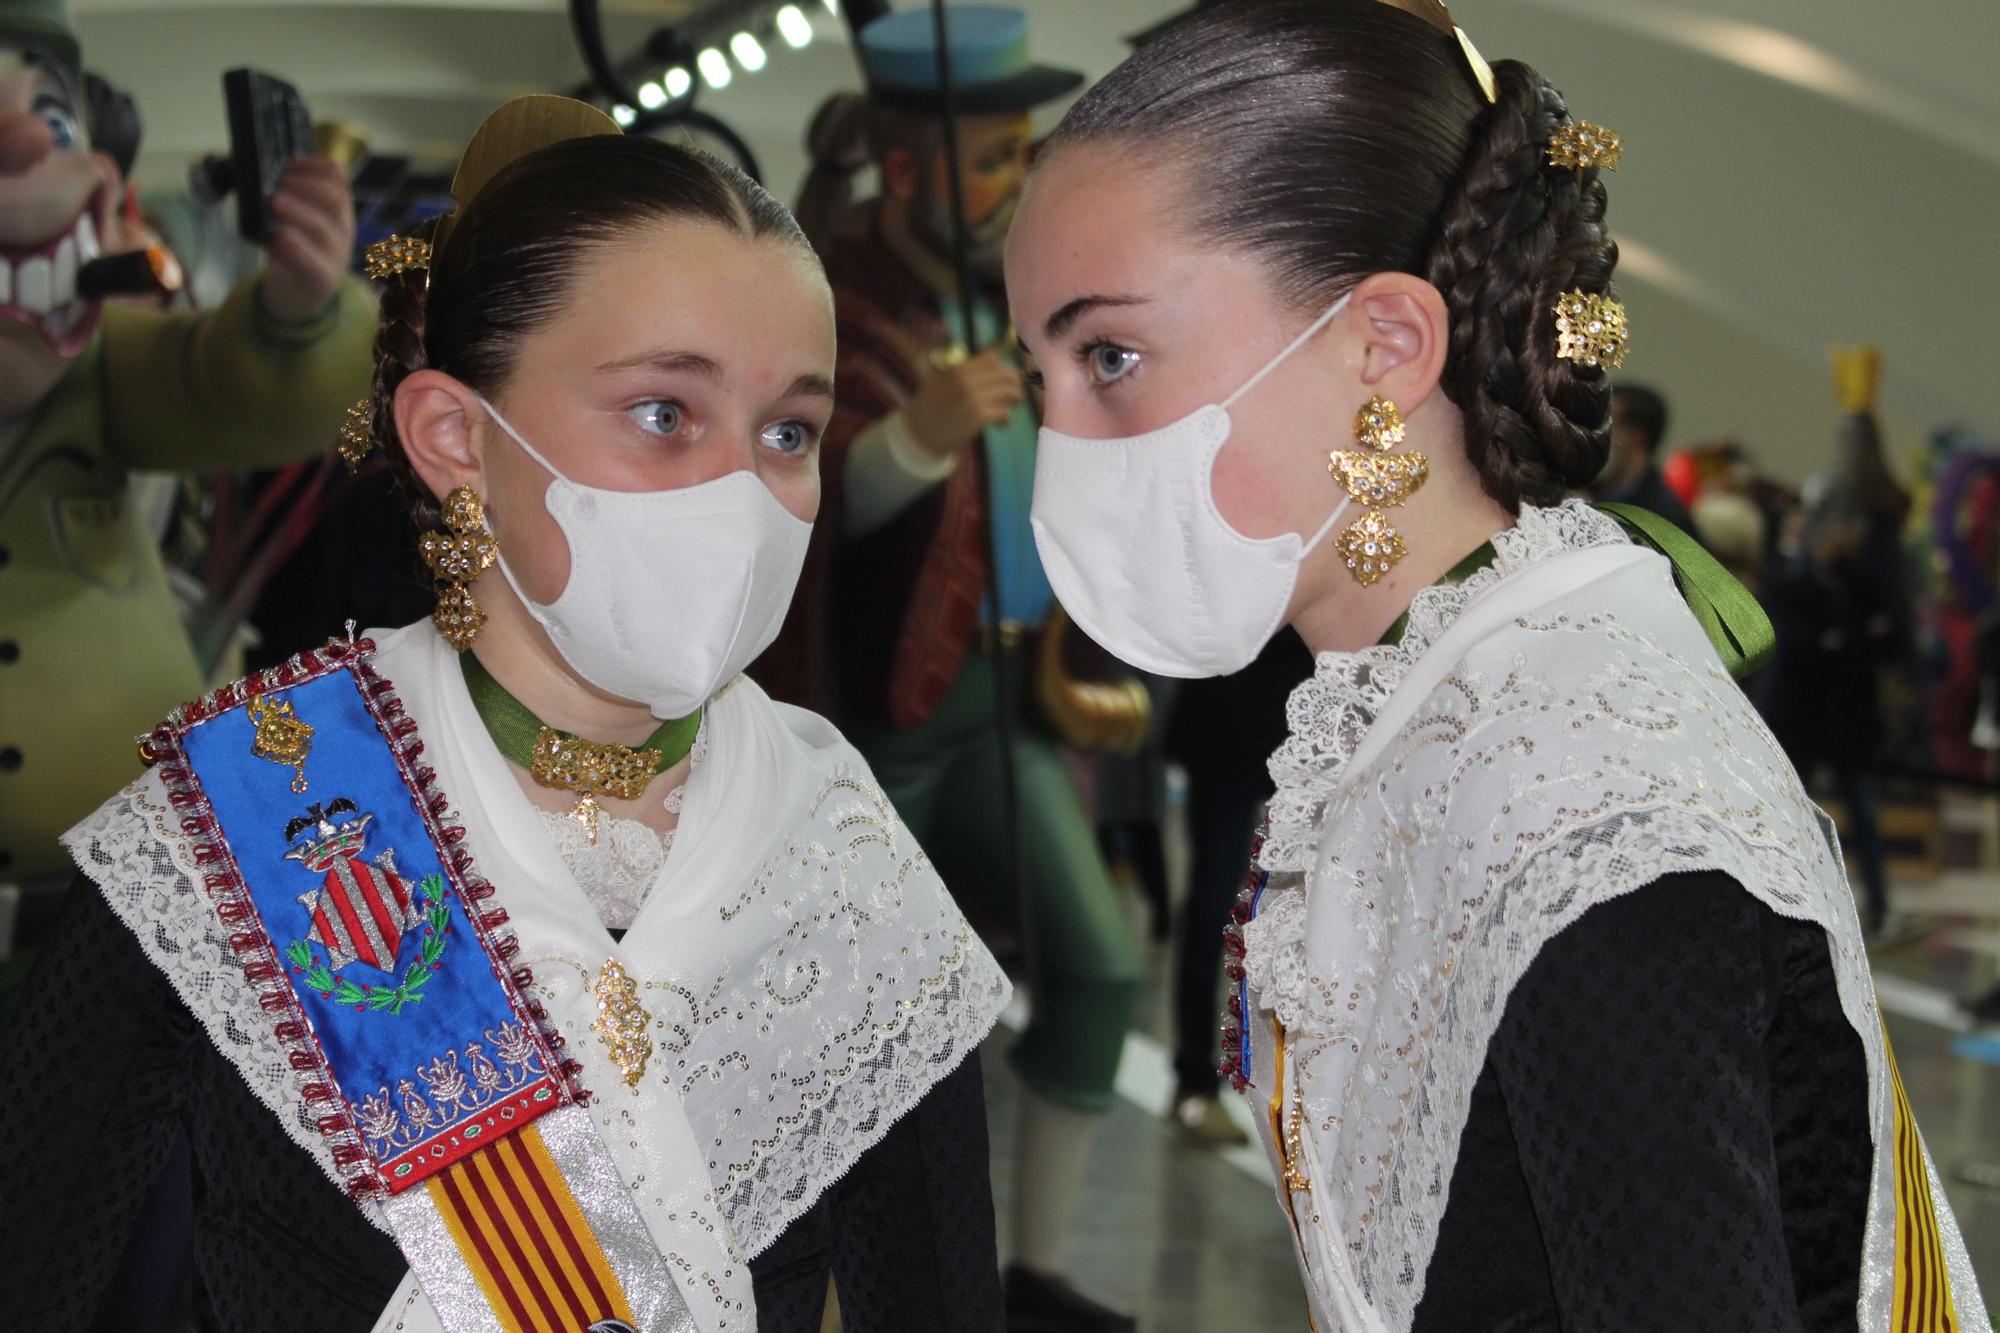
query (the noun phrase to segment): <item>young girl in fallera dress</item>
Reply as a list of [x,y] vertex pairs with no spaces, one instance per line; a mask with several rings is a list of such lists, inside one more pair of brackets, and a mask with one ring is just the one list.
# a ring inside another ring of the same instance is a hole
[[1566,500],[1605,460],[1609,370],[1624,350],[1601,174],[1615,145],[1524,63],[1487,65],[1435,0],[1271,0],[1211,7],[1155,39],[1074,105],[1040,156],[1009,242],[1009,302],[1046,389],[1034,508],[1045,565],[1071,616],[1118,657],[1162,674],[1203,677],[1238,669],[1286,622],[1319,654],[1289,703],[1290,736],[1271,761],[1277,792],[1236,944],[1237,1072],[1257,1104],[1317,1327],[1323,1331],[1984,1329],[1987,1319],[1965,1250],[1900,1091],[1835,839],[1729,673],[1767,623],[1718,570],[1643,513],[1610,514]]
[[194,1325],[204,1329],[817,1331],[831,1275],[848,1329],[997,1329],[1001,1322],[977,1050],[1008,988],[847,742],[819,717],[775,704],[740,673],[783,618],[818,497],[817,441],[831,407],[833,311],[818,263],[785,209],[733,168],[665,143],[625,136],[587,107],[543,97],[503,108],[468,149],[451,213],[430,238],[387,246],[376,390],[348,431],[351,451],[378,442],[403,480],[441,588],[437,621],[366,633],[189,706],[148,741],[155,767],[66,838],[84,875],[7,1044],[0,1234],[11,1325],[46,1331],[87,1327],[175,1140],[192,1141]]

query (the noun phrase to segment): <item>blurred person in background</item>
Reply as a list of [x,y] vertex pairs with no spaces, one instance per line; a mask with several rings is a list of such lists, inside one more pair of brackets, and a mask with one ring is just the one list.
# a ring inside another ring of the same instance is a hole
[[302,159],[288,166],[272,204],[279,224],[264,266],[210,313],[171,313],[78,295],[77,271],[119,234],[126,193],[117,160],[92,150],[77,37],[60,0],[7,0],[0,4],[0,245],[7,271],[0,287],[0,625],[0,879],[52,890],[68,880],[57,836],[139,769],[131,738],[205,686],[153,538],[126,492],[130,471],[220,469],[273,463],[322,450],[367,381],[374,306],[363,284],[345,276],[355,231],[345,173],[329,161]]
[[[958,181],[948,175],[932,13],[926,8],[892,13],[864,27],[857,40],[869,87],[865,108],[822,111],[814,120],[815,175],[802,192],[835,295],[839,340],[836,410],[825,441],[825,501],[787,631],[756,671],[775,696],[824,711],[845,727],[913,832],[994,939],[1011,934],[1027,963],[1033,1016],[1010,1057],[1022,1081],[1007,1297],[1010,1327],[1028,1333],[1130,1329],[1132,1318],[1087,1294],[1068,1278],[1067,1242],[1094,1136],[1115,1099],[1114,1081],[1141,985],[1137,945],[1045,707],[1051,670],[1063,668],[1060,620],[1028,521],[1038,426],[1020,371],[999,268],[1032,150],[1031,110],[1076,90],[1083,76],[1032,61],[1027,13],[1008,5],[949,5],[946,10],[955,93]],[[997,675],[1007,678],[1020,844],[1008,845]],[[847,139],[864,130],[881,192],[841,211],[842,181],[861,158]],[[962,201],[972,292],[966,313],[955,260],[954,189]]]
[[1668,425],[1668,406],[1663,394],[1649,386],[1621,381],[1614,385],[1611,402],[1611,448],[1605,467],[1588,489],[1593,498],[1600,501],[1635,505],[1663,516],[1691,535],[1697,530],[1692,515],[1662,476],[1659,460]]
[[1139,681],[1151,700],[1151,716],[1143,744],[1134,752],[1102,754],[1096,760],[1091,788],[1097,833],[1104,860],[1115,878],[1128,885],[1145,904],[1150,936],[1157,941],[1170,938],[1172,926],[1172,897],[1165,841],[1169,795],[1166,723],[1174,711],[1181,682],[1145,675]]
[[1902,531],[1912,502],[1887,466],[1873,405],[1880,357],[1865,348],[1836,362],[1842,409],[1835,464],[1806,483],[1800,508],[1784,522],[1775,559],[1761,589],[1779,641],[1764,700],[1767,718],[1789,757],[1807,777],[1828,769],[1848,819],[1847,844],[1859,865],[1870,932],[1880,932],[1889,912],[1886,855],[1880,828],[1880,796],[1874,768],[1880,761],[1886,726],[1882,693],[1882,675],[1912,650],[1911,598],[1903,560]]

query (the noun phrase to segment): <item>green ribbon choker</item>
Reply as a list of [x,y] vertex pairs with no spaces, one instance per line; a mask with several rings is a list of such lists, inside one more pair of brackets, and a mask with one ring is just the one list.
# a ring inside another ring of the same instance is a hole
[[502,756],[527,771],[540,786],[579,792],[580,800],[571,815],[585,826],[593,843],[597,835],[600,794],[626,800],[638,800],[651,780],[687,758],[700,731],[705,710],[662,723],[640,747],[593,741],[547,726],[493,677],[470,651],[460,654],[461,668],[471,700]]

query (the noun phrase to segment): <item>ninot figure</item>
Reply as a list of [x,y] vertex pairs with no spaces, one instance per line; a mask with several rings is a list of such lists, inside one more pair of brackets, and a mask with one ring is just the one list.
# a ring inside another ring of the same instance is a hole
[[303,158],[290,165],[272,202],[278,223],[262,272],[243,282],[213,311],[173,313],[93,298],[79,287],[79,275],[120,233],[125,184],[111,155],[92,151],[78,41],[61,0],[8,0],[0,6],[0,627],[0,878],[34,886],[59,884],[68,871],[57,836],[138,769],[131,740],[205,685],[155,543],[127,494],[128,473],[260,467],[308,455],[331,444],[342,410],[366,389],[374,307],[365,284],[346,275],[354,239],[353,207],[344,171],[331,161]]

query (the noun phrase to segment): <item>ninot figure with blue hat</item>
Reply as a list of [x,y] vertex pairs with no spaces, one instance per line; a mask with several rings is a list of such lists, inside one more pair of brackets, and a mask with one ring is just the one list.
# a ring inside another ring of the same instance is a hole
[[[1029,523],[1038,423],[1025,386],[1000,278],[1004,247],[1033,152],[1033,112],[1078,91],[1084,76],[1035,61],[1027,14],[1011,5],[946,5],[949,111],[930,6],[896,11],[862,28],[858,44],[869,91],[830,100],[808,134],[817,164],[798,211],[821,253],[835,294],[838,333],[837,408],[821,454],[824,492],[812,554],[784,636],[758,669],[767,689],[839,719],[910,826],[990,937],[1018,946],[1035,998],[1032,1022],[1012,1053],[1023,1096],[1012,1261],[1005,1278],[1010,1328],[1054,1332],[1131,1329],[1135,1321],[1080,1291],[1066,1275],[1065,1242],[1091,1142],[1107,1108],[1141,978],[1136,947],[1059,747],[1116,748],[1145,731],[1145,693],[1134,684],[1076,680],[1064,651],[1064,620],[1042,569]],[[880,175],[878,196],[849,205],[841,180],[871,161]],[[1015,839],[1003,814],[1010,779],[1019,814]]]

